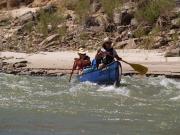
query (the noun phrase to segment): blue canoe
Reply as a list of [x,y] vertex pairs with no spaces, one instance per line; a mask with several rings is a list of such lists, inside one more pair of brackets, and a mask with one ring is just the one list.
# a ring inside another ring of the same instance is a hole
[[120,79],[122,74],[122,70],[120,62],[116,61],[114,61],[114,62],[108,65],[107,66],[107,67],[103,69],[87,70],[86,69],[84,70],[82,75],[78,76],[79,81],[82,82],[88,81],[91,82],[99,84],[112,84],[116,83],[118,84],[120,83]]

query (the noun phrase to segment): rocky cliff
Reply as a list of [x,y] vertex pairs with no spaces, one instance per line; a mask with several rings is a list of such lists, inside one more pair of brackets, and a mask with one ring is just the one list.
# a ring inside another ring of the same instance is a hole
[[[114,47],[121,49],[137,48],[152,49],[162,49],[166,51],[172,50],[174,52],[178,52],[180,47],[180,14],[179,1],[164,0],[153,1],[147,0],[97,0],[5,0],[0,2],[0,8],[2,9],[0,13],[0,50],[27,52],[46,51],[53,51],[60,50],[75,49],[81,46],[90,49],[97,49],[101,44],[102,39],[107,36],[109,36],[113,39]],[[174,55],[174,53],[167,53],[168,56]],[[154,4],[153,2],[160,2]]]

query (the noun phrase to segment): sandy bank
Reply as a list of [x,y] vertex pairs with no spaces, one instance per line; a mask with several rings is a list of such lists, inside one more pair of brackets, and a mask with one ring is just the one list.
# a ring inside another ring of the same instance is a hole
[[[0,57],[2,58],[6,58],[2,61],[4,62],[13,64],[22,61],[26,61],[28,62],[26,67],[21,68],[20,71],[22,70],[27,71],[37,71],[35,72],[41,71],[45,71],[49,73],[49,74],[53,74],[57,75],[61,73],[69,73],[71,68],[72,68],[74,57],[78,57],[76,52],[74,51],[66,51],[62,52],[40,52],[36,54],[14,53],[16,52],[0,52]],[[180,77],[180,57],[172,57],[166,58],[164,57],[164,53],[156,50],[146,51],[148,50],[142,50],[132,49],[130,50],[118,50],[118,54],[125,60],[129,62],[142,64],[148,66],[149,70],[147,75],[164,75],[172,77]],[[122,63],[123,68],[123,72],[124,74],[128,74],[135,73],[129,65]],[[94,51],[89,51],[88,54],[91,58],[92,60],[96,52]]]

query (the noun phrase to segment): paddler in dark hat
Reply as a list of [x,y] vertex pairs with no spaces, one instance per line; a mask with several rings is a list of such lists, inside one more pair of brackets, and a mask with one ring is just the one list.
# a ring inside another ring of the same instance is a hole
[[118,61],[122,60],[122,58],[118,56],[118,55],[116,51],[112,46],[112,40],[108,37],[104,38],[104,39],[101,49],[98,50],[96,56],[95,55],[95,60],[93,60],[93,65],[96,65],[97,68],[103,68],[107,65],[111,63],[117,59]]

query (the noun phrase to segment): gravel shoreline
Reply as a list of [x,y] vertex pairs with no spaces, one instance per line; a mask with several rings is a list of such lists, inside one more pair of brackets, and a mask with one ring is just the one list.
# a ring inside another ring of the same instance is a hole
[[[10,52],[0,52],[0,72],[11,74],[20,75],[27,75],[56,76],[60,76],[71,73],[70,72],[73,64],[74,57],[78,57],[76,52],[74,51],[65,51],[61,52],[42,52],[31,54],[22,53]],[[148,67],[149,69],[147,76],[155,76],[162,75],[173,78],[180,78],[180,57],[164,57],[164,53],[159,50],[146,50],[134,49],[131,49],[127,50],[117,50],[118,53],[120,57],[129,62],[134,63],[142,64]],[[123,74],[126,75],[132,75],[137,74],[130,66],[122,62],[121,62],[123,69]],[[88,54],[92,60],[96,52],[94,51],[89,51]]]

